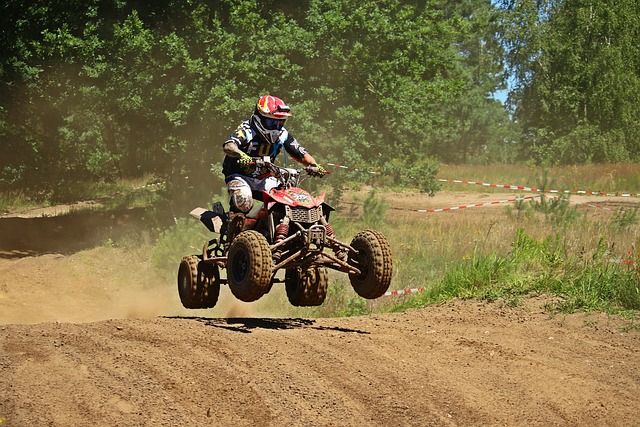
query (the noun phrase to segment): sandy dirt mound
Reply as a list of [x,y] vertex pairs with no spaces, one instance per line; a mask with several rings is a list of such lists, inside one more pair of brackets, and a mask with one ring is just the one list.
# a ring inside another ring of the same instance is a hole
[[[0,242],[12,229],[19,239],[0,246],[0,310],[0,426],[5,427],[40,426],[368,426],[571,425],[634,426],[640,419],[640,334],[636,328],[625,332],[630,323],[601,314],[551,315],[544,310],[545,298],[531,299],[518,308],[461,300],[405,313],[334,319],[284,318],[251,310],[252,305],[235,305],[223,296],[215,310],[187,311],[180,306],[174,282],[154,283],[153,275],[132,261],[146,254],[122,253],[108,246],[90,248],[95,238],[87,234],[82,247],[56,251],[52,241],[38,247],[12,226],[4,227]],[[431,201],[432,208],[456,204],[459,200]],[[47,228],[55,225],[61,239],[65,225],[46,220]]]
[[574,315],[551,318],[541,308],[542,301],[530,301],[528,310],[469,302],[456,302],[405,313],[341,319],[229,318],[181,317],[129,320],[112,320],[85,324],[51,323],[0,326],[0,417],[7,418],[3,426],[80,426],[84,425],[169,426],[270,426],[509,425],[585,425],[630,426],[639,422],[637,398],[640,394],[640,334],[620,332],[618,323],[603,316]]

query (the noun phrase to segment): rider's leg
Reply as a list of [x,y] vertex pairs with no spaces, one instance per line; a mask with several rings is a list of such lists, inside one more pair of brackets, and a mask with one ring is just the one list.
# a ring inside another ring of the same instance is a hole
[[235,236],[243,230],[246,215],[251,209],[253,205],[252,190],[250,186],[242,176],[236,175],[231,178],[227,183],[227,187],[229,195],[230,210],[228,223],[227,242],[231,242]]
[[234,175],[227,183],[227,188],[229,196],[230,211],[234,213],[242,213],[246,214],[253,207],[252,191],[251,187],[245,178],[239,175]]
[[227,185],[230,201],[229,228],[228,237],[230,242],[242,229],[246,216],[253,207],[253,195],[261,197],[261,192],[264,191],[268,192],[279,185],[279,181],[274,177],[268,177],[261,179],[235,174],[230,176]]
[[255,195],[258,200],[262,200],[261,191],[269,192],[280,184],[276,177],[270,176],[262,179],[235,174],[230,176],[227,185],[230,198],[230,203],[232,211],[240,212],[247,213],[251,210],[253,203],[252,196]]

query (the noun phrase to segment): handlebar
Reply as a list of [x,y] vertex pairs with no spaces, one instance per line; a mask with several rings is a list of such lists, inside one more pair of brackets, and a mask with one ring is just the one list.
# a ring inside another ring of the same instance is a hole
[[[308,175],[322,177],[324,174],[320,174],[320,170],[318,166],[312,166],[310,165],[295,169],[293,168],[284,168],[276,165],[271,162],[270,157],[266,156],[267,157],[254,157],[252,162],[247,163],[250,165],[256,166],[256,168],[264,168],[278,175],[292,171],[296,171],[298,174],[302,171],[306,171]],[[330,174],[331,173],[325,170],[325,174]]]

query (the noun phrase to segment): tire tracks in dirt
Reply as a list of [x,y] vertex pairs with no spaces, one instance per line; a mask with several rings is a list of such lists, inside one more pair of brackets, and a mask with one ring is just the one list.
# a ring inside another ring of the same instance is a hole
[[637,397],[640,392],[640,333],[619,331],[620,322],[602,315],[588,316],[590,326],[584,326],[586,315],[552,317],[541,308],[545,301],[530,300],[526,307],[506,308],[497,303],[455,302],[404,313],[340,319],[219,318],[179,317],[110,320],[90,323],[48,323],[0,326],[0,417],[6,417],[5,426],[46,425],[210,426],[289,425],[311,426],[546,425],[631,425],[638,420]]

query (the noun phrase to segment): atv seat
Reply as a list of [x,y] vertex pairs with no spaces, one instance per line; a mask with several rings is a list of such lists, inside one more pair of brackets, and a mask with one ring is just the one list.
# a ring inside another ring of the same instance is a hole
[[251,219],[256,218],[262,208],[264,204],[263,202],[259,202],[255,201],[253,206],[251,210],[246,214],[246,217]]

